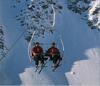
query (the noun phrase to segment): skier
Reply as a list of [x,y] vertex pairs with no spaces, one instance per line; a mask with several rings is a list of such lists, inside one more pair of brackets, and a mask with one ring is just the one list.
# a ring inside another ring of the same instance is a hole
[[43,52],[43,48],[41,47],[39,42],[36,42],[34,47],[32,49],[32,59],[34,59],[36,67],[38,67],[39,63],[40,60],[41,64],[44,64],[44,59]]
[[47,49],[46,56],[49,56],[51,61],[53,61],[53,67],[58,67],[60,63],[60,62],[62,59],[60,55],[59,49],[57,48],[55,42],[53,42],[50,48],[48,50]]

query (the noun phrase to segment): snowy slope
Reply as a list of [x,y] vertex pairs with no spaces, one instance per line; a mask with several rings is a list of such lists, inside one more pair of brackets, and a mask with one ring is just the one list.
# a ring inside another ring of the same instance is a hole
[[51,82],[54,82],[50,80],[48,76],[48,74],[47,76],[44,72],[44,74],[40,74],[40,75],[37,73],[35,73],[33,72],[35,68],[31,67],[30,68],[26,68],[24,72],[19,75],[22,82],[21,84],[24,85],[36,85],[34,84],[39,85],[45,85],[52,84],[50,83],[55,84],[53,83]]
[[[82,85],[80,84],[84,85],[93,84],[95,85],[97,82],[99,85],[99,77],[100,79],[99,75],[98,77],[100,71],[99,68],[99,62],[98,64],[99,60],[98,61],[99,57],[96,57],[95,62],[93,62],[93,59],[91,65],[90,62],[92,61],[89,61],[88,63],[88,59],[92,59],[93,57],[89,58],[87,57],[89,56],[85,55],[86,50],[89,49],[97,47],[99,47],[99,43],[97,42],[99,37],[95,35],[99,35],[99,33],[90,31],[89,27],[86,25],[84,21],[80,20],[79,16],[76,15],[71,13],[71,12],[67,10],[66,6],[64,4],[65,8],[64,6],[64,11],[63,11],[64,13],[58,17],[56,24],[56,29],[59,29],[59,33],[60,31],[63,35],[64,42],[65,44],[65,56],[64,61],[65,63],[63,65],[62,71],[60,71],[61,77],[64,72],[69,72],[69,73],[73,72],[71,70],[74,64],[74,62],[78,61],[83,60],[82,63],[83,63],[82,66],[83,68],[85,63],[86,63],[86,65],[90,64],[90,65],[87,70],[86,68],[84,71],[87,71],[87,73],[82,72],[80,76],[78,77],[80,77],[80,81],[76,80],[76,81],[74,80],[77,83],[75,84]],[[71,82],[73,81],[73,77],[71,79],[68,75],[67,77],[70,84],[74,85],[75,83]],[[96,66],[91,70],[98,70],[98,73],[95,73],[95,71],[91,73],[92,72],[89,72],[92,66],[92,65]],[[85,76],[85,75],[89,77],[88,79],[84,79],[84,76],[82,79],[81,75]],[[75,70],[79,70],[81,71],[81,65]],[[98,76],[97,79],[94,78],[97,76]],[[94,79],[95,81],[91,83],[91,81],[93,81]],[[93,78],[90,77],[92,77],[91,74],[93,75]],[[85,59],[87,62],[84,62]],[[76,77],[75,77],[76,79],[78,78]],[[59,79],[55,80],[57,81]],[[65,36],[66,33],[66,38]],[[49,76],[52,77],[51,75]],[[64,3],[63,1],[62,3]],[[96,67],[97,65],[98,67]],[[78,69],[79,67],[80,69]],[[50,74],[52,73],[48,73]],[[59,82],[57,82],[55,82],[57,83]]]
[[[99,70],[100,61],[99,56],[100,56],[99,52],[100,52],[99,48],[100,46],[100,33],[96,31],[91,31],[90,29],[85,22],[80,19],[79,15],[75,14],[68,10],[66,4],[65,5],[66,0],[63,0],[59,2],[62,4],[63,4],[64,8],[62,14],[56,15],[56,21],[55,28],[61,33],[63,41],[64,41],[65,48],[65,52],[64,57],[62,62],[62,66],[59,68],[58,68],[56,72],[52,72],[50,67],[49,66],[42,71],[40,75],[39,75],[36,73],[34,73],[34,69],[33,64],[30,63],[27,51],[27,44],[24,39],[24,37],[21,38],[13,49],[9,54],[6,60],[5,59],[6,62],[2,64],[2,67],[0,69],[0,84],[13,84],[32,85],[36,84],[39,85],[52,85],[50,84],[57,85],[62,85],[60,84],[67,85],[91,85],[100,85],[99,80],[100,82],[100,68]],[[7,1],[8,0],[4,0],[2,1],[3,17],[2,15],[3,20],[2,21],[5,25],[7,27],[8,37],[9,38],[8,45],[11,46],[17,37],[22,31],[22,30],[18,25],[14,19],[14,14],[12,14],[12,10],[10,9],[9,5],[11,2],[11,0]],[[2,76],[3,75],[6,75],[1,78],[1,72],[3,72]],[[72,72],[76,72],[75,73],[73,76]],[[8,81],[5,81],[5,76],[6,76],[6,80]],[[84,67],[84,71],[82,71],[83,69]],[[49,64],[50,63],[46,64],[49,65]],[[83,77],[86,76],[88,77]],[[91,69],[91,73],[90,71]]]
[[95,0],[90,2],[92,3],[90,4],[91,8],[89,10],[89,15],[88,13],[89,17],[88,19],[94,24],[92,25],[98,27],[99,30],[100,28],[100,0]]
[[89,59],[90,60],[87,60],[75,62],[71,71],[72,72],[69,72],[65,74],[68,78],[68,79],[72,86],[73,85],[90,85],[99,86],[100,84],[99,80],[100,82],[100,75],[99,77],[100,73],[100,66],[99,68],[100,62],[100,57],[99,59],[100,53],[100,48],[92,48],[88,50],[87,49],[85,53],[86,55]]

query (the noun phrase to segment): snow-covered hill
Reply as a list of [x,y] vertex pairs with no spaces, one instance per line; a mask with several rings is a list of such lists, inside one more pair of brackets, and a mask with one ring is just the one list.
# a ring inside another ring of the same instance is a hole
[[90,85],[99,86],[100,84],[99,80],[100,82],[100,76],[99,78],[100,72],[100,66],[99,68],[100,62],[100,57],[99,59],[100,53],[100,48],[92,48],[88,50],[87,50],[85,54],[86,54],[86,56],[90,59],[88,60],[78,61],[74,63],[73,68],[70,70],[72,71],[65,74],[68,79],[69,83],[72,85]]
[[[100,82],[100,67],[99,69],[100,61],[100,37],[100,33],[97,31],[92,31],[88,26],[85,21],[81,20],[80,16],[79,15],[72,12],[67,9],[66,0],[59,0],[59,3],[63,5],[63,9],[61,14],[56,14],[56,20],[55,27],[54,27],[62,36],[62,37],[64,44],[65,49],[64,53],[64,57],[62,62],[62,66],[57,69],[56,72],[52,72],[51,70],[50,63],[46,64],[49,66],[43,70],[40,75],[39,75],[33,71],[36,69],[32,66],[34,65],[30,63],[27,50],[28,45],[25,40],[23,35],[22,37],[17,43],[14,47],[9,53],[9,54],[2,64],[0,66],[0,84],[11,84],[30,85],[62,85],[100,85],[99,80]],[[2,3],[2,22],[6,27],[7,29],[6,28],[8,39],[8,45],[11,46],[19,35],[20,35],[23,30],[21,28],[14,18],[13,16],[17,13],[12,13],[13,10],[13,12],[16,11],[10,8],[11,0],[3,0]]]
[[90,5],[91,7],[89,11],[89,21],[91,21],[92,26],[97,27],[98,31],[100,28],[100,0],[94,0],[96,1],[92,1]]
[[74,12],[75,13],[77,13],[81,15],[82,19],[86,21],[87,23],[91,28],[91,29],[95,29],[99,30],[100,28],[100,16],[99,18],[100,12],[100,0],[69,0],[68,3],[68,9]]

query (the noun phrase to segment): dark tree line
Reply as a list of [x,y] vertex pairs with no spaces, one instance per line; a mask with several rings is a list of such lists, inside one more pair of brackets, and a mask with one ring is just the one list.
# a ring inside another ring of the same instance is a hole
[[0,25],[0,61],[6,56],[7,50],[7,46],[5,44],[5,40],[4,35],[5,37],[4,31],[4,27]]
[[[100,23],[98,18],[98,14],[100,14],[100,6],[96,7],[92,14],[91,15],[95,17],[91,20],[90,20],[88,15],[89,13],[90,8],[91,10],[90,2],[91,4],[92,0],[68,0],[68,5],[67,5],[69,10],[74,11],[72,12],[77,13],[81,15],[85,15],[81,17],[84,17],[82,19],[86,20],[89,27],[90,25],[91,29],[96,29],[100,30]],[[95,1],[96,0],[94,0],[94,1]]]

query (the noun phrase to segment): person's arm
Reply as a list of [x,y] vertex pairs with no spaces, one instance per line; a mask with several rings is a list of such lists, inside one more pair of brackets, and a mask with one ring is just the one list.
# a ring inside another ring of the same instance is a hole
[[31,56],[33,56],[33,47],[31,51]]
[[62,59],[63,55],[62,53],[62,56],[60,52],[58,48],[58,52],[60,59],[61,61]]
[[40,53],[43,53],[43,48],[40,46],[39,45]]
[[35,50],[36,50],[35,46],[33,49],[32,47],[32,57],[36,56]]
[[49,55],[50,51],[50,47],[45,53],[45,56],[50,56],[50,53]]

